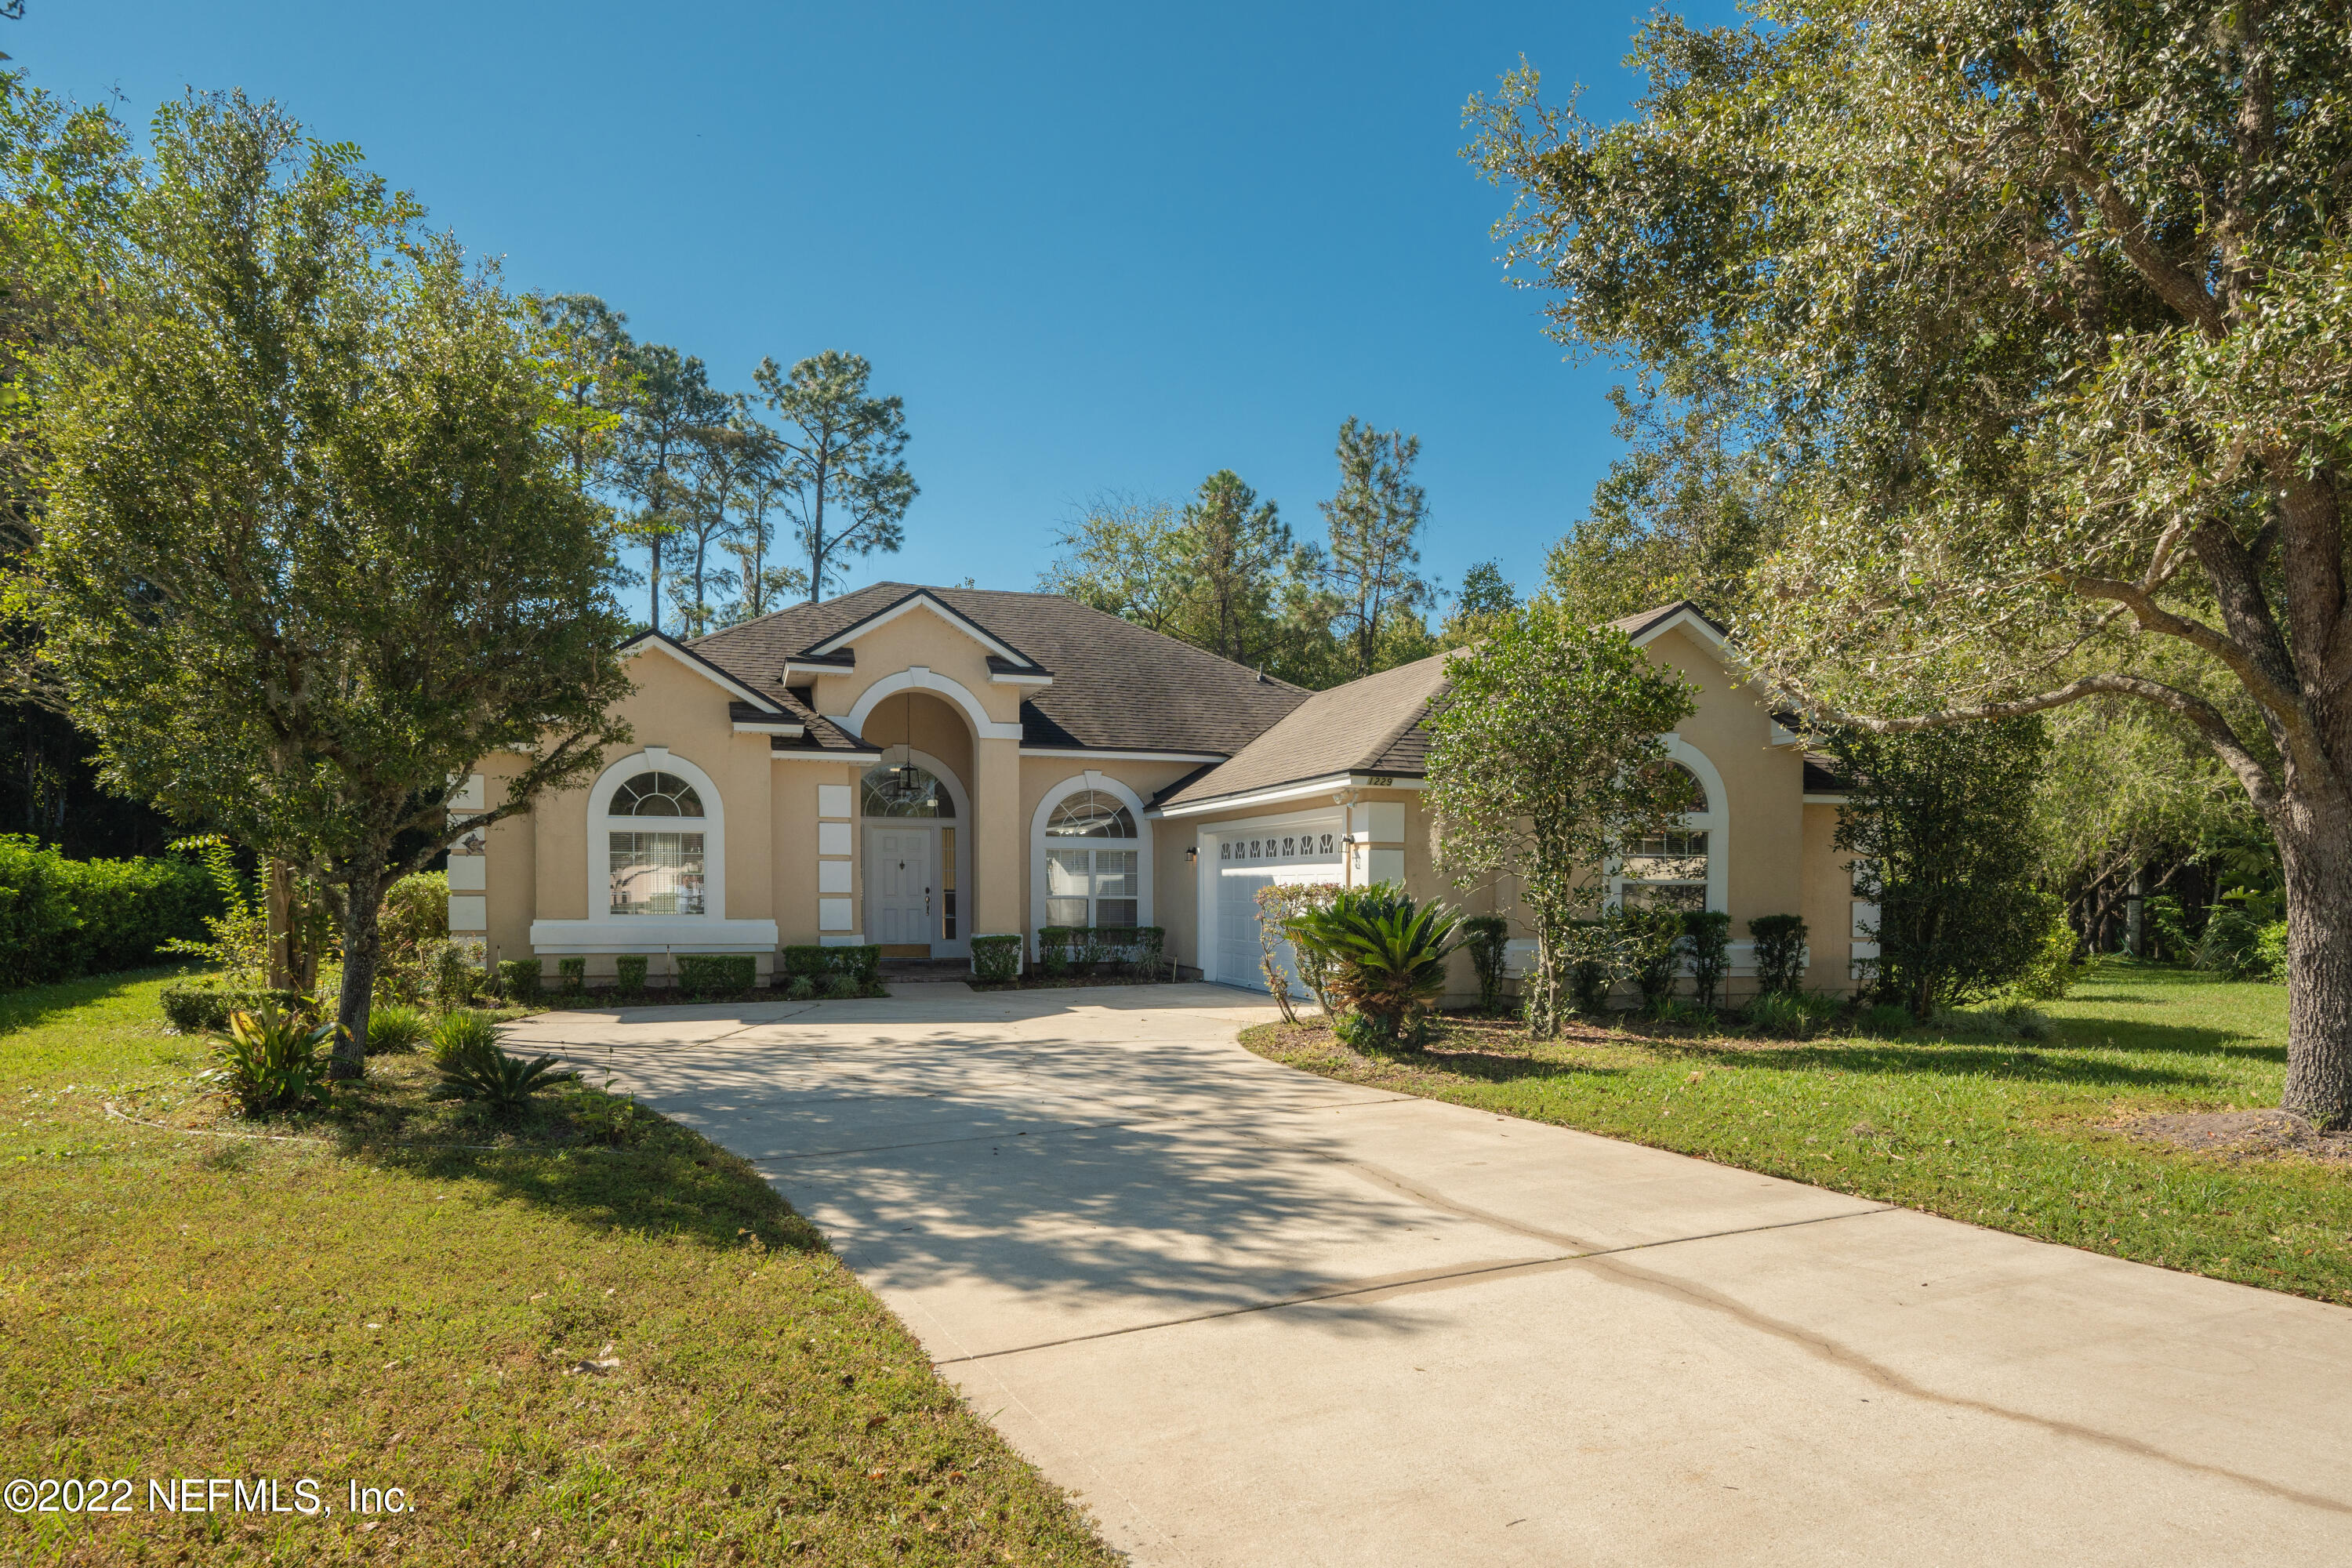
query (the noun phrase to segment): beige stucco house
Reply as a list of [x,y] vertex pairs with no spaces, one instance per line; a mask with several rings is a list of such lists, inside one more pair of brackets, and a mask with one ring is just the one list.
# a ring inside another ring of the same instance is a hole
[[[584,956],[592,985],[624,954],[648,954],[656,976],[677,953],[751,953],[764,977],[781,945],[877,942],[888,957],[961,957],[974,934],[1035,933],[1043,925],[1159,925],[1175,963],[1214,982],[1259,984],[1255,890],[1271,880],[1394,881],[1478,911],[1515,912],[1509,879],[1459,889],[1436,868],[1423,791],[1426,712],[1445,681],[1443,656],[1313,694],[1057,595],[880,584],[816,605],[800,605],[688,643],[644,633],[626,650],[636,689],[621,706],[637,741],[612,752],[587,788],[552,796],[465,841],[450,860],[452,931],[481,933],[490,958]],[[1728,661],[1721,633],[1688,605],[1674,605],[1618,623],[1649,656],[1685,673],[1701,691],[1696,710],[1666,742],[1705,795],[1684,831],[1623,868],[1620,893],[1729,911],[1740,940],[1750,916],[1797,912],[1811,928],[1811,984],[1843,991],[1856,951],[1849,870],[1832,848],[1836,786]],[[490,757],[467,785],[461,809],[493,807],[520,757]],[[1734,994],[1751,965],[1735,940]]]

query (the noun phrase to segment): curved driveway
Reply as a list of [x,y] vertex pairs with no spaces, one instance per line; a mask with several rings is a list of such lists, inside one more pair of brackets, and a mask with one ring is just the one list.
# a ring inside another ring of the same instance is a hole
[[991,994],[910,985],[891,1000],[543,1014],[509,1030],[511,1044],[559,1050],[751,1160],[917,1332],[945,1374],[1051,1478],[1084,1497],[1113,1543],[1148,1564],[2303,1563],[2345,1560],[2352,1529],[2352,1311],[2057,1247],[1595,1136],[1324,1080],[1265,1062],[1234,1043],[1238,1027],[1271,1016],[1245,993],[1196,984]]

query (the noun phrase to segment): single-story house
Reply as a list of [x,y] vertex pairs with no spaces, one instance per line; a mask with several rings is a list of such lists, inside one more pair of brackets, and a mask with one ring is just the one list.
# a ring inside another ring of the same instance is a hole
[[[492,959],[583,955],[592,985],[624,954],[648,954],[658,976],[673,953],[751,953],[764,978],[782,945],[880,943],[887,958],[967,956],[974,934],[1022,932],[1059,925],[1157,925],[1182,971],[1238,986],[1260,985],[1255,891],[1272,880],[1402,881],[1475,912],[1516,912],[1508,878],[1456,888],[1433,862],[1430,818],[1422,805],[1430,705],[1445,689],[1445,655],[1312,693],[1059,595],[883,583],[684,641],[647,631],[626,647],[635,691],[620,705],[637,740],[609,753],[587,787],[554,795],[463,842],[449,861],[452,932],[480,934]],[[1832,849],[1837,785],[1729,660],[1723,633],[1688,604],[1674,604],[1616,623],[1651,657],[1685,673],[1701,691],[1696,711],[1665,742],[1703,797],[1683,828],[1619,869],[1619,894],[1730,912],[1735,994],[1748,963],[1747,919],[1796,912],[1811,926],[1811,985],[1843,991],[1858,957],[1849,867]],[[460,809],[493,807],[521,758],[499,754],[466,783]]]

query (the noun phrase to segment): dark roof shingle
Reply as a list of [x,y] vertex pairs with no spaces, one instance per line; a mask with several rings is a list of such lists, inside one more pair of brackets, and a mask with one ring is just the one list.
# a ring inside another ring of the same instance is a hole
[[1420,776],[1424,769],[1427,738],[1422,723],[1433,701],[1446,689],[1445,668],[1451,654],[1443,653],[1312,695],[1229,760],[1170,787],[1153,804],[1158,806],[1198,803],[1344,773]]
[[1307,700],[1310,694],[1208,652],[1058,595],[881,583],[814,605],[802,604],[695,640],[690,647],[754,690],[781,692],[786,661],[918,593],[928,594],[1053,676],[1053,684],[1028,689],[1021,709],[1024,746],[1233,754]]

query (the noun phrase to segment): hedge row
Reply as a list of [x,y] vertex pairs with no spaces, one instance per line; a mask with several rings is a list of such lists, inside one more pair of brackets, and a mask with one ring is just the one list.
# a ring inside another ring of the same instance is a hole
[[176,938],[201,939],[206,934],[202,921],[221,909],[219,892],[201,865],[177,858],[72,860],[23,835],[0,835],[0,990],[142,965],[153,962],[159,946]]

